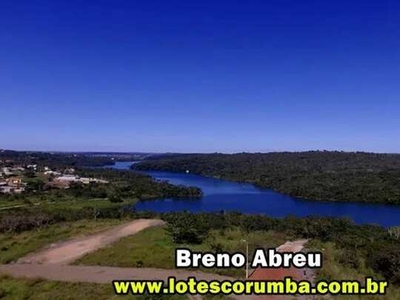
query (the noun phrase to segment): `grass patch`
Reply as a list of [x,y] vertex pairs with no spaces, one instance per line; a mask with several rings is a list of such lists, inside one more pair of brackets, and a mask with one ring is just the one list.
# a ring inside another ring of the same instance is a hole
[[119,203],[112,203],[106,198],[97,198],[77,197],[66,194],[64,194],[60,193],[47,193],[31,195],[30,194],[29,198],[20,199],[9,196],[0,195],[0,210],[12,209],[20,206],[36,208],[60,209],[69,208],[80,209],[87,206],[100,208],[105,207],[112,207],[126,205],[131,205],[137,202],[139,200],[136,198],[123,199],[123,202]]
[[[133,236],[124,238],[114,244],[87,255],[75,262],[75,264],[88,265],[95,265],[125,267],[147,267],[171,269],[175,267],[175,248],[188,248],[194,251],[215,251],[220,250],[228,252],[245,252],[245,244],[240,240],[245,239],[249,242],[250,254],[254,248],[264,247],[263,248],[275,247],[285,242],[285,235],[272,232],[259,231],[248,233],[242,231],[236,228],[222,231],[212,230],[206,240],[201,245],[178,244],[174,243],[172,239],[167,233],[164,227],[153,227],[145,230]],[[203,269],[202,271],[219,273],[220,274],[240,277],[244,277],[244,270],[231,268],[232,269]]]
[[187,296],[159,296],[155,297],[149,296],[117,296],[115,295],[111,284],[81,283],[75,283],[51,281],[24,279],[15,279],[8,277],[0,277],[0,299],[18,300],[22,299],[37,300],[46,300],[50,299],[55,300],[73,300],[77,299],[84,300],[90,300],[95,299],[99,300],[114,299],[127,299],[148,300],[153,299],[168,300],[166,299],[176,300],[187,299]]
[[11,198],[6,198],[2,195],[0,195],[0,210],[4,210],[11,209],[15,207],[24,206],[29,206],[30,204],[30,202],[22,200],[15,200]]
[[44,198],[44,200],[38,201],[34,201],[38,199],[31,200],[31,203],[38,205],[42,208],[59,209],[72,208],[78,210],[87,207],[96,207],[100,208],[109,207],[119,207],[125,205],[131,205],[138,201],[135,199],[128,199],[123,202],[119,203],[111,203],[108,199],[94,198],[80,198],[69,196],[64,196],[61,198]]
[[108,229],[115,226],[126,222],[126,220],[110,219],[100,219],[96,220],[81,220],[73,222],[67,222],[50,225],[43,228],[27,231],[20,233],[0,233],[0,263],[9,263],[29,253],[42,248],[52,243],[67,239],[72,237],[76,237]]

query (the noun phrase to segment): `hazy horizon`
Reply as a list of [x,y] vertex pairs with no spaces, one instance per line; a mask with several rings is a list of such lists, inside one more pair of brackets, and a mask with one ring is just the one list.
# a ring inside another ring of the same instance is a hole
[[12,151],[25,152],[32,152],[55,153],[104,153],[127,154],[133,154],[137,153],[148,154],[212,154],[216,153],[221,154],[229,154],[252,153],[263,153],[286,152],[292,153],[301,152],[321,152],[325,151],[332,152],[342,152],[353,153],[357,152],[364,153],[387,154],[400,154],[400,152],[380,152],[357,150],[352,150],[328,149],[319,149],[297,150],[276,150],[254,151],[249,151],[227,152],[222,151],[200,152],[171,152],[149,151],[137,151],[133,150],[129,151],[115,151],[93,150],[53,150],[39,149],[35,150],[29,149],[21,149],[1,148],[0,146],[0,150]]

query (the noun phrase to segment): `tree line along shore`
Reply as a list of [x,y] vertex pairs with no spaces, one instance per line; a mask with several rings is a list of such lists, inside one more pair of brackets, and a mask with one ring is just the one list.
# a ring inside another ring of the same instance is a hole
[[268,188],[292,196],[311,200],[400,204],[400,154],[379,154],[359,152],[310,151],[306,152],[245,153],[233,154],[174,154],[149,157],[140,163],[134,165],[134,170],[159,170],[177,172],[186,172],[235,181],[251,183],[262,188]]

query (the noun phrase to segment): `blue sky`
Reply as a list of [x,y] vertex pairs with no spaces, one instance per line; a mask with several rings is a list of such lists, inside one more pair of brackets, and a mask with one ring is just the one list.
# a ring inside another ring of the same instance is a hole
[[127,1],[34,1],[8,1],[0,2],[0,148],[35,150],[96,151],[206,152],[224,152],[325,149],[400,152],[400,5],[398,1],[294,1],[283,0],[261,1]]

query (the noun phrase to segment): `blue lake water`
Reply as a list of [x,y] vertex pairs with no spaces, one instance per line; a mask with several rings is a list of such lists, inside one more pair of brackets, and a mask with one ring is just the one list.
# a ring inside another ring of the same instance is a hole
[[[302,217],[310,215],[342,217],[347,217],[352,219],[357,223],[370,223],[379,224],[386,227],[396,225],[400,225],[400,206],[395,206],[380,204],[374,204],[339,202],[327,202],[304,200],[292,197],[269,190],[257,188],[250,184],[246,184],[211,178],[198,175],[166,172],[156,172],[150,171],[146,173],[157,179],[166,180],[174,184],[180,184],[190,186],[196,186],[202,189],[205,196],[197,200],[177,200],[171,199],[151,201],[144,201],[136,204],[136,209],[140,211],[155,211],[159,212],[176,211],[206,212],[229,211],[238,211],[244,213],[250,213],[265,214],[272,217],[283,217],[289,215],[293,215]],[[128,169],[132,162],[117,162],[114,168],[119,169]]]

